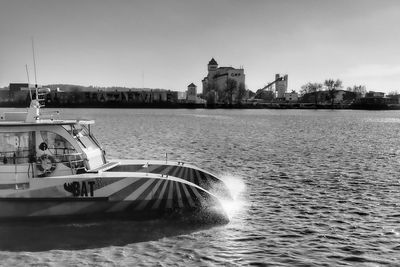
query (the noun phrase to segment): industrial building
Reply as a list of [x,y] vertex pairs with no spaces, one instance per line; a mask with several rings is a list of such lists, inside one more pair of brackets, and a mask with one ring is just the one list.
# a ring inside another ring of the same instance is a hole
[[287,74],[285,75],[276,74],[275,77],[275,81],[276,81],[275,85],[276,97],[278,100],[282,100],[285,99],[285,94],[287,93],[288,83],[288,76]]
[[[60,90],[54,86],[49,85],[50,91],[45,97],[45,104],[48,106],[66,106],[75,105],[95,106],[120,105],[124,106],[135,105],[135,104],[140,105],[174,104],[178,102],[178,92],[169,90],[157,89],[137,89],[115,90],[90,90],[84,87],[73,86],[73,90]],[[31,88],[32,94],[33,96],[35,93],[34,86],[22,83],[10,83],[8,91],[2,92],[0,103],[4,105],[10,104],[14,104],[17,106],[26,106],[30,100],[29,88]]]

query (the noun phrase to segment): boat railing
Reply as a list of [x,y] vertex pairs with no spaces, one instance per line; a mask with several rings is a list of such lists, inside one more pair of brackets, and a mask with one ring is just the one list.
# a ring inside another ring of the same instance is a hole
[[54,166],[61,164],[65,166],[71,170],[71,174],[75,174],[81,172],[86,172],[87,170],[85,166],[85,160],[82,153],[72,152],[45,154],[38,156],[34,156],[31,150],[18,150],[16,151],[4,151],[0,152],[0,165],[7,166],[15,166],[15,169],[11,170],[10,169],[6,170],[0,168],[0,173],[20,173],[25,171],[23,170],[28,170],[28,177],[33,177],[33,169],[34,165],[39,170],[42,165],[44,160],[48,160],[50,164],[54,164]]
[[72,152],[70,153],[59,154],[55,157],[59,160],[56,162],[58,162],[70,168],[73,175],[80,171],[86,171],[85,162],[85,160],[83,156],[83,153],[76,152]]
[[0,152],[0,162],[4,164],[4,165],[9,164],[17,164],[30,163],[34,162],[35,159],[33,155],[32,156],[32,151],[28,149],[28,150],[5,151]]
[[38,91],[36,95],[37,95],[37,100],[39,101],[40,107],[40,108],[45,107],[46,95],[49,93],[47,92],[42,91],[44,92],[42,92]]

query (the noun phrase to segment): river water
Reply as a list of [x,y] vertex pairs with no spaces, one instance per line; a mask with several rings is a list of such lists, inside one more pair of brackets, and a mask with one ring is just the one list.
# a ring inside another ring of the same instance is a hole
[[240,266],[244,265],[267,266],[367,266],[396,265],[400,263],[400,148],[400,115],[399,111],[299,110],[209,110],[117,109],[65,109],[60,112],[69,117],[92,118],[96,120],[94,132],[107,151],[107,158],[164,159],[167,152],[169,159],[186,161],[212,171],[227,181],[236,200],[225,204],[230,220],[226,225],[188,221],[184,219],[163,219],[143,221],[103,221],[82,223],[66,222],[16,223],[0,224],[0,264],[6,266],[33,264],[39,266],[83,266],[87,265],[124,266],[142,265],[159,266]]

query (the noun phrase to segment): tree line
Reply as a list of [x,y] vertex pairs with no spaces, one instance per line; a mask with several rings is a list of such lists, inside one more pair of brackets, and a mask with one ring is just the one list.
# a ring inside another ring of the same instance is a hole
[[[301,97],[305,97],[307,95],[313,95],[316,106],[320,100],[318,98],[319,92],[326,91],[332,106],[334,105],[334,103],[336,92],[343,89],[343,84],[341,80],[337,79],[326,79],[323,83],[313,82],[309,82],[301,87],[300,94]],[[346,90],[347,92],[351,93],[357,98],[364,96],[366,93],[366,87],[363,85],[355,85],[352,87],[347,87]]]
[[[246,89],[244,83],[238,83],[235,79],[227,78],[224,88],[219,88],[218,84],[213,82],[206,85],[206,95],[201,97],[204,97],[208,104],[215,104],[216,102],[230,104],[237,103],[241,103],[246,93]],[[216,101],[215,96],[217,96],[218,101]]]

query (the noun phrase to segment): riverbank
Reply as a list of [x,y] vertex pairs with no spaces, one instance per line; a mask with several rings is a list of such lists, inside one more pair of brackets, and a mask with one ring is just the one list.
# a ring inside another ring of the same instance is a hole
[[[95,108],[126,109],[144,108],[169,109],[345,109],[368,110],[400,110],[400,105],[392,105],[382,104],[378,105],[364,104],[354,104],[350,105],[346,104],[334,104],[333,106],[329,104],[299,103],[251,103],[229,104],[216,103],[211,105],[209,104],[183,103],[171,103],[167,102],[153,103],[140,103],[118,102],[99,102],[95,103],[66,103],[62,104],[56,103],[46,103],[46,108]],[[28,103],[22,103],[2,102],[0,104],[0,108],[24,108],[28,106]]]

